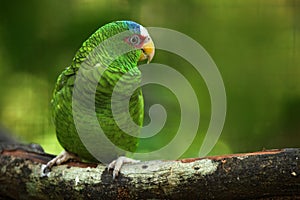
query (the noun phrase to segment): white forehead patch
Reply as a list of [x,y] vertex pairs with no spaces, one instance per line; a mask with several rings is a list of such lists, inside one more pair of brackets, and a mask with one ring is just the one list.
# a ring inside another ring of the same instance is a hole
[[141,35],[146,36],[150,37],[149,36],[149,34],[146,28],[140,25],[140,31]]

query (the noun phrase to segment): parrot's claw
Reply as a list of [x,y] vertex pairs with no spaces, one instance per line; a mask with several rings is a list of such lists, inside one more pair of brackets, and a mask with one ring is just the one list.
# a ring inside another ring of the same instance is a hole
[[113,179],[115,179],[118,175],[121,168],[123,164],[130,163],[136,163],[140,162],[140,160],[136,160],[123,156],[118,157],[116,160],[115,160],[110,163],[107,167],[108,170],[113,169]]
[[60,165],[65,162],[71,159],[77,160],[81,160],[74,154],[66,151],[64,151],[62,152],[54,158],[47,163],[44,169],[44,173],[46,173],[46,172],[51,170],[51,168],[55,165]]

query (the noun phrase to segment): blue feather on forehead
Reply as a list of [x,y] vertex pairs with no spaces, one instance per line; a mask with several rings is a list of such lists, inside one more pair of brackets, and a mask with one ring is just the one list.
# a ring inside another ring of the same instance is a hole
[[140,29],[140,25],[138,23],[131,21],[125,21],[125,22],[128,26],[130,31],[134,32],[135,33],[140,34],[141,33]]

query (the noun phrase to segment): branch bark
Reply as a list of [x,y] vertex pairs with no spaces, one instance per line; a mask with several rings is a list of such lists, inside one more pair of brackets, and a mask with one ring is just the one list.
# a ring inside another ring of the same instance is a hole
[[187,159],[172,161],[150,161],[133,164],[128,164],[123,166],[120,174],[116,180],[112,180],[112,174],[106,170],[104,165],[87,163],[71,162],[64,165],[54,167],[50,173],[46,174],[41,173],[44,165],[54,156],[45,153],[38,146],[14,144],[0,146],[0,198],[25,199],[135,199],[233,199],[300,199],[300,149],[295,148],[276,150],[269,150],[260,152]]

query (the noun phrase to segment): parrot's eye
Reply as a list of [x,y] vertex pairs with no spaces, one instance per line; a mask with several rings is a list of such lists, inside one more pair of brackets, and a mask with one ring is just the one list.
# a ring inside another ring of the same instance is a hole
[[141,40],[139,36],[135,34],[136,35],[132,35],[129,39],[129,42],[134,46],[139,46],[141,41]]

